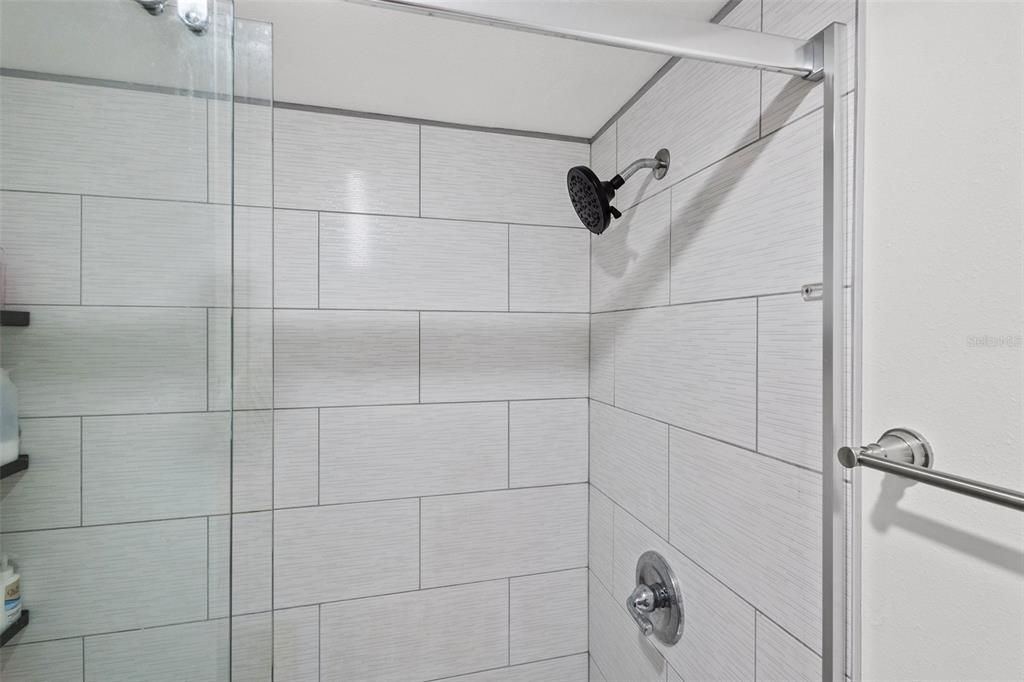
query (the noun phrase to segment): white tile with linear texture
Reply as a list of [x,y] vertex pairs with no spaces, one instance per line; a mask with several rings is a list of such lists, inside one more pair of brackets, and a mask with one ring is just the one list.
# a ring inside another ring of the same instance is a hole
[[604,314],[591,315],[591,321],[589,357],[589,397],[610,404],[614,404],[614,363],[615,337],[618,321],[624,318],[617,314],[608,313]]
[[426,498],[421,502],[421,582],[424,587],[445,585],[581,567],[587,562],[587,484],[562,486],[521,489]]
[[677,303],[796,291],[804,284],[821,280],[822,246],[822,138],[820,117],[810,117],[767,137],[672,188],[672,260],[671,303]]
[[231,680],[251,682],[272,682],[273,632],[273,620],[270,612],[264,612],[232,617],[230,637],[231,661]]
[[1,77],[0,82],[0,117],[4,122],[0,135],[3,162],[0,166],[0,185],[3,189],[196,201],[206,201],[206,145],[207,99],[23,78]]
[[[270,207],[273,199],[273,169],[272,158],[274,109],[266,104],[250,104],[234,101],[211,99],[209,107],[209,189],[211,202],[249,206]],[[236,59],[248,50],[239,49],[235,51]],[[236,30],[236,45],[240,37]],[[236,60],[236,76],[239,65]],[[245,22],[238,21],[236,27]],[[266,79],[271,80],[268,72]],[[232,178],[234,192],[232,196]]]
[[209,517],[209,618],[228,616],[229,601],[233,615],[265,611],[271,609],[272,569],[272,516],[270,512],[256,512]]
[[[431,217],[577,227],[579,223],[565,191],[565,176],[570,167],[589,163],[589,146],[583,143],[429,126],[422,126],[422,216]],[[467,163],[467,159],[487,159],[489,165],[501,172],[480,172],[478,165]]]
[[231,277],[232,212],[230,206],[193,203],[96,197],[84,197],[82,207],[82,303],[90,305],[205,306],[225,306],[230,303]]
[[623,217],[604,233],[593,238],[591,295],[592,309],[596,312],[669,304],[669,266],[670,192],[664,192],[634,208],[623,212]]
[[754,447],[756,418],[755,402],[756,370],[756,301],[737,300],[636,311],[623,315],[615,341],[615,403],[619,407],[748,447]]
[[505,225],[399,217],[321,213],[319,254],[320,304],[322,308],[433,310],[508,310],[508,233]]
[[418,397],[419,339],[418,313],[315,310],[277,310],[274,317],[273,382],[275,407],[343,406],[349,405],[416,402]]
[[549,660],[517,665],[504,668],[449,678],[450,682],[588,682],[587,657],[586,653]]
[[[676,428],[671,432],[670,509],[670,540],[674,545],[810,647],[820,647],[821,597],[821,475]],[[691,519],[702,519],[697,525]]]
[[87,637],[84,644],[84,666],[86,682],[133,682],[139,679],[140,663],[144,661],[146,682],[178,682],[183,679],[192,682],[215,682],[229,678],[229,660],[230,635],[228,620],[220,619]]
[[316,605],[273,611],[273,662],[275,682],[319,682],[319,622],[320,606]]
[[591,405],[590,420],[590,471],[592,484],[617,503],[628,510],[663,537],[668,537],[668,499],[669,431],[668,425],[594,401]]
[[404,215],[419,215],[419,125],[289,109],[274,107],[274,206],[278,208],[300,208],[317,210]]
[[803,644],[795,639],[773,622],[762,614],[757,613],[757,645],[756,649],[757,679],[761,682],[813,682],[821,679],[821,657]]
[[[21,633],[21,643],[203,619],[207,612],[207,523],[205,518],[189,519],[8,534],[4,538],[4,551],[26,577],[21,589],[24,603],[32,606],[32,626]],[[96,549],[103,547],[103,561],[97,561]]]
[[591,151],[590,168],[602,179],[610,179],[618,172],[617,163],[617,123],[611,126],[598,137],[594,141],[591,145]]
[[[373,598],[372,601],[358,600],[322,605],[321,610],[320,633],[321,675],[323,679],[389,682],[395,680],[417,682],[508,665],[508,581],[498,580]],[[395,637],[394,633],[404,630],[415,623],[416,637]]]
[[273,532],[274,608],[281,608],[417,589],[419,574],[419,500],[402,500],[280,510],[275,511]]
[[3,332],[4,364],[18,380],[20,413],[22,417],[137,413],[206,410],[206,311],[199,309],[76,307],[28,307],[33,324],[25,328],[5,328]]
[[236,513],[271,509],[273,494],[273,413],[269,410],[235,411],[232,416],[231,426],[233,438],[231,456],[232,484],[232,512]]
[[509,487],[522,487],[582,482],[588,479],[588,401],[583,398],[564,400],[516,401],[509,403]]
[[596,580],[591,580],[589,588],[589,639],[590,653],[605,678],[611,682],[664,682],[668,665],[665,660],[649,639],[640,634],[636,624],[614,597]]
[[614,514],[615,504],[598,489],[590,484],[589,489],[589,500],[588,565],[592,575],[609,591],[613,588],[612,578],[613,572],[613,540]]
[[81,419],[77,418],[20,419],[20,451],[30,454],[30,472],[21,472],[4,478],[0,486],[0,498],[3,506],[0,521],[3,532],[58,528],[78,525],[81,520]]
[[83,682],[83,641],[79,638],[15,646],[16,640],[0,649],[0,677],[7,682],[35,682],[41,680],[48,682]]
[[517,225],[511,225],[509,229],[509,306],[511,310],[542,312],[589,312],[590,234],[587,230]]
[[756,31],[761,31],[762,11],[762,0],[741,0],[720,22],[724,26],[739,28]]
[[273,364],[272,329],[273,310],[237,308],[232,310],[219,308],[208,310],[209,320],[208,342],[209,410],[229,410],[233,403],[235,410],[266,409],[272,407]]
[[588,654],[589,670],[589,682],[609,682],[597,665],[592,655]]
[[667,148],[672,155],[670,169],[663,180],[656,180],[649,171],[641,171],[617,192],[616,204],[622,210],[688,176],[757,138],[760,94],[759,73],[755,70],[691,60],[681,60],[619,118],[617,129],[618,166],[624,167],[636,159],[653,157],[660,148]]
[[510,632],[509,647],[511,664],[526,663],[587,651],[587,602],[588,580],[586,567],[566,571],[511,578],[510,583]]
[[314,409],[275,410],[273,414],[274,422],[273,447],[273,495],[275,508],[310,506],[318,503],[319,471],[318,411]]
[[228,412],[211,413],[163,414],[83,418],[82,427],[82,521],[84,525],[106,524],[229,513],[231,509],[231,417]]
[[267,308],[273,305],[273,264],[274,212],[271,208],[240,206],[236,204],[233,208],[233,234],[232,238],[233,250],[233,299],[235,307]]
[[420,354],[422,387],[421,396],[424,402],[585,397],[588,389],[587,351],[589,332],[589,316],[585,314],[532,313],[447,313],[427,312],[422,314]]
[[80,266],[81,260],[80,197],[5,191],[0,193],[0,247],[4,252],[5,282],[5,304],[60,304],[77,305],[80,301]]
[[754,680],[754,609],[728,588],[622,509],[615,508],[614,595],[628,595],[635,585],[635,568],[637,560],[644,551],[655,550],[663,555],[676,574],[683,592],[686,612],[683,638],[674,646],[666,646],[655,640],[655,645],[669,663],[687,679],[704,680]]
[[320,410],[320,430],[319,487],[321,504],[328,504],[478,491],[506,487],[508,479],[508,408],[505,402],[361,407]]
[[[857,0],[763,0],[763,29],[766,33],[809,39],[835,21],[847,25],[847,49],[844,56],[847,64],[845,91],[855,89],[856,67],[856,46]],[[762,75],[763,81],[762,106],[762,134],[766,134],[822,106],[824,86],[822,81],[813,81],[765,71]]]
[[275,210],[273,215],[274,221],[273,254],[273,296],[274,306],[280,308],[316,308],[318,304],[319,230],[317,213],[312,211],[284,210]]

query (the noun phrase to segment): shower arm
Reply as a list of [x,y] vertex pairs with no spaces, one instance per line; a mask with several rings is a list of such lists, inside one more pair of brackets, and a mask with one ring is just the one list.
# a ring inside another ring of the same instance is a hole
[[664,164],[655,158],[646,158],[637,160],[630,164],[616,176],[624,183],[633,175],[640,170],[645,169],[654,169]]
[[621,187],[629,178],[642,169],[653,169],[655,179],[660,179],[664,177],[668,170],[670,162],[670,155],[667,149],[662,149],[652,158],[642,158],[635,161],[630,164],[610,181],[612,188],[617,189]]

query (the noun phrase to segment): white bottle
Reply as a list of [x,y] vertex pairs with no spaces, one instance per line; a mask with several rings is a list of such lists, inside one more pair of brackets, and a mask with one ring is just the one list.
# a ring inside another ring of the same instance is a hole
[[4,586],[4,604],[3,629],[7,629],[20,618],[22,608],[22,603],[20,589],[20,576],[9,562],[7,556],[3,556],[0,560],[0,578]]
[[19,455],[18,402],[17,389],[10,377],[8,370],[3,369],[0,379],[0,465],[15,461]]

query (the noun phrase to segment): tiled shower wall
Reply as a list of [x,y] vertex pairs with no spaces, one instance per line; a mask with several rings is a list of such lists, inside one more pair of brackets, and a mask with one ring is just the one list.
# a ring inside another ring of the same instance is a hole
[[[617,201],[625,216],[592,242],[591,424],[590,429],[590,643],[592,680],[818,680],[821,672],[821,302],[804,302],[800,285],[822,281],[822,86],[794,78],[732,67],[680,61],[593,143],[592,165],[601,178],[665,146],[674,160],[665,180],[628,183]],[[658,549],[675,569],[683,589],[686,612],[684,638],[673,648],[640,637],[622,602],[634,586],[635,560],[647,549]],[[855,26],[854,1],[743,0],[722,23],[742,28],[808,38],[835,20]],[[853,81],[847,99],[852,132]],[[851,29],[849,56],[852,62],[856,37]]]
[[[25,450],[33,455],[31,470],[3,484],[3,550],[19,563],[32,624],[1,654],[4,680],[174,680],[225,679],[228,665],[228,544],[232,544],[232,673],[243,680],[338,680],[493,679],[493,668],[514,680],[585,680],[587,673],[587,600],[589,241],[563,196],[565,168],[588,161],[588,145],[238,103],[235,110],[235,235],[231,251],[226,109],[219,100],[48,80],[4,77],[2,240],[10,267],[8,305],[32,312],[31,327],[4,330],[3,356],[21,390]],[[229,370],[232,302],[234,306],[234,436],[232,468]]]

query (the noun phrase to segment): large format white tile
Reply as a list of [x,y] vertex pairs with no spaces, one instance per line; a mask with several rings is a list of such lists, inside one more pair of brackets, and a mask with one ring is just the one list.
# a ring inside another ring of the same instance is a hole
[[82,639],[77,638],[16,646],[11,643],[0,649],[0,677],[7,682],[83,682],[83,644]]
[[738,300],[637,311],[624,316],[615,340],[615,404],[622,408],[752,448],[755,440],[756,322],[756,301]]
[[587,393],[588,383],[587,351],[589,330],[589,316],[581,314],[520,313],[422,313],[421,356],[422,400],[426,402],[476,400],[493,400],[584,397]]
[[610,179],[618,172],[617,163],[617,124],[616,122],[591,143],[591,154],[590,167],[601,179]]
[[821,657],[791,636],[762,614],[757,613],[757,644],[756,648],[757,678],[758,682],[813,682],[821,679]]
[[347,405],[416,402],[418,394],[418,359],[419,347],[418,314],[414,312],[376,312],[280,310],[275,313],[274,338],[274,407],[342,406]]
[[510,666],[503,668],[449,678],[450,682],[588,682],[587,654],[578,654],[549,660]]
[[508,310],[508,228],[502,225],[396,217],[321,213],[320,218],[319,270],[320,274],[320,306],[326,308],[453,310]]
[[[180,520],[7,534],[4,538],[4,550],[25,577],[21,585],[24,604],[31,605],[32,623],[20,636],[21,643],[204,619],[207,611],[207,521],[201,518]],[[98,560],[98,548],[103,558]]]
[[5,189],[202,201],[206,200],[206,139],[207,99],[4,76],[0,82],[0,118],[5,122],[0,133],[0,186]]
[[574,485],[423,498],[421,505],[421,582],[424,587],[452,584],[580,567],[587,563],[587,485]]
[[582,482],[588,479],[588,400],[581,399],[511,402],[509,408],[509,486],[520,487]]
[[413,499],[392,501],[282,510],[274,511],[274,608],[280,608],[416,589],[418,584],[419,501]]
[[24,328],[5,328],[3,332],[4,363],[17,380],[21,417],[185,411],[206,409],[206,311],[198,309],[31,307],[32,326]]
[[271,609],[272,593],[272,515],[269,511],[209,517],[209,614],[211,618],[228,616],[229,603],[233,615],[265,611]]
[[0,522],[3,532],[65,527],[79,525],[81,518],[81,427],[79,418],[57,418],[53,419],[24,419],[19,422],[21,433],[19,451],[30,454],[30,469],[6,478],[0,484]]
[[821,280],[822,246],[822,140],[820,116],[811,117],[764,139],[692,177],[672,189],[672,267],[671,298],[674,303],[800,290],[801,285]]
[[[273,176],[272,155],[274,110],[266,104],[251,104],[235,101],[211,99],[209,105],[209,201],[228,204],[233,202],[237,206],[271,206],[273,198]],[[248,49],[241,49],[240,43],[242,27],[257,23],[238,19],[236,23],[235,44],[235,76],[239,78],[239,58],[248,53]],[[264,79],[270,80],[269,72]]]
[[758,344],[758,451],[809,468],[821,470],[821,402],[822,358],[821,354],[822,302],[805,302],[799,294],[764,298],[759,301]]
[[590,415],[591,469],[591,482],[618,504],[626,509],[663,537],[668,537],[668,506],[669,426],[598,402],[592,402]]
[[[763,30],[767,33],[809,39],[833,22],[845,23],[847,27],[847,50],[845,56],[847,63],[845,92],[855,87],[856,65],[855,58],[857,41],[856,32],[857,0],[763,0]],[[822,81],[812,81],[769,72],[763,72],[762,115],[762,134],[766,134],[823,105],[824,86]]]
[[[596,664],[609,682],[664,682],[668,665],[652,643],[653,638],[645,638],[617,599],[612,597],[599,582],[591,579],[589,590],[589,640],[590,652]],[[628,596],[628,592],[622,595],[622,599]]]
[[649,170],[638,173],[618,193],[617,202],[621,210],[720,159],[741,146],[757,139],[760,89],[759,74],[756,70],[684,59],[678,62],[620,118],[617,125],[619,166],[624,167],[636,159],[653,157],[660,148],[667,148],[672,155],[672,163],[665,179],[655,180]]
[[209,410],[228,410],[233,405],[236,410],[265,409],[272,407],[273,372],[272,311],[268,309],[209,309],[208,342]]
[[[397,681],[416,682],[508,665],[508,581],[501,580],[474,584],[330,604],[321,607],[320,653],[322,680]],[[410,627],[415,627],[415,636],[394,636]]]
[[319,246],[318,213],[310,211],[275,210],[273,243],[274,303],[275,307],[298,308],[314,308],[318,306]]
[[82,302],[91,305],[222,306],[229,305],[231,286],[231,208],[223,205],[93,197],[84,197],[82,208]]
[[274,410],[273,459],[273,495],[275,508],[305,506],[318,504],[319,472],[318,411],[314,409],[296,410]]
[[590,398],[609,403],[614,403],[614,362],[615,336],[619,320],[623,319],[620,315],[612,314],[591,315],[589,358],[590,387],[589,394]]
[[597,665],[592,656],[588,654],[589,668],[589,682],[609,682]]
[[588,579],[586,567],[573,570],[520,577],[510,579],[510,644],[510,660],[512,664],[541,660],[587,651],[587,625]]
[[0,246],[3,250],[5,274],[5,304],[78,304],[80,300],[80,262],[81,231],[80,197],[4,191],[0,193]]
[[[571,167],[589,163],[589,147],[580,143],[431,126],[422,126],[422,216],[430,217],[578,227],[579,223],[566,192],[565,177]],[[485,159],[490,172],[482,172],[475,159]]]
[[274,212],[269,208],[258,208],[236,205],[233,209],[233,229],[232,234],[233,254],[233,304],[238,307],[272,307],[273,267]]
[[273,611],[273,665],[275,682],[319,682],[319,618],[320,606],[313,606]]
[[229,413],[190,413],[84,418],[82,427],[82,522],[87,525],[221,514],[231,511],[231,419]]
[[591,572],[608,590],[612,589],[613,553],[613,517],[615,505],[610,499],[591,484],[589,490],[589,501],[588,564]]
[[670,192],[665,192],[624,213],[621,219],[614,221],[606,232],[593,238],[591,294],[592,310],[596,312],[668,304],[669,298]]
[[545,312],[590,312],[590,234],[587,230],[511,225],[509,233],[509,305],[511,310]]
[[419,125],[286,109],[276,107],[274,113],[274,205],[279,208],[300,208],[336,211],[417,215],[419,210]]
[[251,682],[271,682],[273,675],[272,670],[273,648],[273,624],[271,612],[264,612],[233,617],[230,636],[231,658],[231,680]]
[[673,429],[671,436],[671,542],[810,647],[820,647],[821,595],[821,475],[685,431]]
[[680,583],[685,610],[684,632],[681,640],[673,646],[667,646],[655,641],[655,645],[672,666],[687,680],[754,680],[754,609],[721,583],[627,513],[617,507],[615,511],[615,543],[614,594],[623,601],[635,586],[635,565],[640,555],[649,550],[657,551],[666,559]]
[[232,512],[236,513],[271,509],[273,505],[273,413],[269,410],[252,411],[234,411],[231,423],[233,438],[231,453],[232,493]]
[[86,682],[136,682],[143,669],[147,682],[220,682],[229,678],[230,632],[227,620],[212,620],[89,637],[85,639],[84,669]]
[[320,503],[326,504],[476,491],[506,487],[508,480],[508,409],[505,402],[432,405],[417,405],[324,409],[320,411]]

